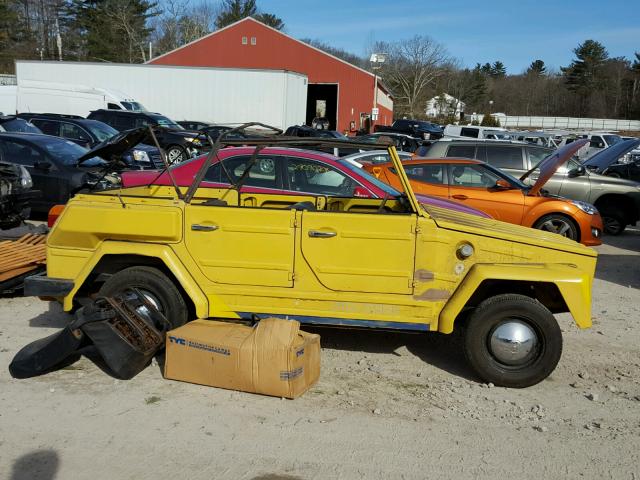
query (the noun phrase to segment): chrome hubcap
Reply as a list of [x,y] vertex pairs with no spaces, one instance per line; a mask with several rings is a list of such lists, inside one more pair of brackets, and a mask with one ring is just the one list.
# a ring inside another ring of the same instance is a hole
[[167,154],[169,163],[173,163],[177,162],[181,159],[182,155],[182,152],[178,149],[171,149]]
[[535,355],[539,340],[537,334],[529,325],[521,321],[513,319],[504,322],[498,325],[493,331],[490,336],[489,346],[491,354],[500,362],[506,365],[513,366],[517,366],[525,364],[531,360]]
[[[161,313],[164,313],[162,306],[160,302],[157,297],[150,292],[146,290],[137,288],[137,289],[147,301]],[[151,314],[149,310],[146,305],[141,305],[135,309],[137,313],[146,318],[150,320],[152,318]]]
[[546,220],[540,227],[540,229],[561,235],[567,237],[567,236],[571,237],[571,228],[570,224],[566,221],[560,219]]

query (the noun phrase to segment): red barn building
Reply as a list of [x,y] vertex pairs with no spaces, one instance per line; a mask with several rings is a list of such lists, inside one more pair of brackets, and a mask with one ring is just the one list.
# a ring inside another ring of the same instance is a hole
[[377,123],[384,125],[391,123],[393,115],[393,100],[376,75],[298,40],[248,17],[174,50],[152,59],[147,63],[160,65],[288,70],[306,74],[309,82],[308,88],[306,121],[309,126],[313,118],[323,114],[329,119],[330,129],[353,132],[362,128],[367,129]]

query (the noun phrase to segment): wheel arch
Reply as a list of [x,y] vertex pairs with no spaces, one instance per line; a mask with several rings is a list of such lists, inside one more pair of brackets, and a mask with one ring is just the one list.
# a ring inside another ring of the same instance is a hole
[[635,223],[640,217],[640,213],[636,204],[633,199],[626,195],[617,193],[608,193],[599,197],[594,203],[596,207],[603,215],[607,212],[615,212],[620,213],[628,224]]
[[493,296],[510,293],[524,295],[537,300],[553,313],[570,312],[579,328],[589,328],[591,324],[591,281],[588,276],[569,265],[529,265],[527,270],[525,265],[496,265],[485,264],[474,266],[450,298],[440,314],[438,324],[438,332],[451,333],[456,322],[464,322],[467,313],[484,300]]
[[68,311],[73,308],[73,301],[76,295],[90,292],[92,284],[105,276],[132,266],[148,266],[157,268],[173,282],[180,291],[189,307],[190,312],[201,318],[208,317],[209,307],[207,298],[186,268],[170,248],[162,245],[138,245],[140,253],[132,254],[132,246],[129,242],[125,244],[118,242],[104,242],[94,254],[74,280],[75,284],[74,288],[64,299],[64,309]]
[[580,243],[582,235],[581,228],[579,222],[575,220],[569,210],[563,210],[557,210],[541,212],[537,212],[533,213],[534,217],[533,221],[530,222],[530,226],[533,228],[537,228],[534,226],[539,223],[544,217],[552,215],[558,215],[563,217],[570,221],[574,227],[577,233],[577,237],[576,241]]

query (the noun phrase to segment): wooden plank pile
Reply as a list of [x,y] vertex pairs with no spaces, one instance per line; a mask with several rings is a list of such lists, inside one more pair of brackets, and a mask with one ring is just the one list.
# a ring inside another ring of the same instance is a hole
[[29,272],[37,269],[46,264],[46,235],[36,234],[27,234],[16,240],[12,240],[0,241],[0,282],[4,282]]

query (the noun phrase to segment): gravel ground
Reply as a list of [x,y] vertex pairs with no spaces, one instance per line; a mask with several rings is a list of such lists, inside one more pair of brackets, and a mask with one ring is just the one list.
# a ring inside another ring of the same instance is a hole
[[11,379],[6,368],[14,354],[25,344],[59,329],[70,319],[57,305],[30,298],[0,298],[0,479],[151,479],[179,477],[191,479],[349,479],[500,478],[506,474],[518,478],[551,478],[640,479],[640,334],[637,324],[640,317],[640,229],[634,228],[619,237],[608,237],[601,247],[593,301],[594,327],[580,332],[566,314],[558,316],[566,342],[562,360],[552,376],[537,386],[517,391],[479,383],[465,364],[457,341],[450,337],[322,329],[323,359],[321,381],[301,398],[290,401],[163,380],[157,363],[130,381],[113,380],[85,358],[63,370],[42,377],[20,381]]

